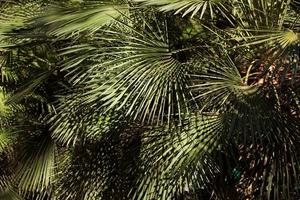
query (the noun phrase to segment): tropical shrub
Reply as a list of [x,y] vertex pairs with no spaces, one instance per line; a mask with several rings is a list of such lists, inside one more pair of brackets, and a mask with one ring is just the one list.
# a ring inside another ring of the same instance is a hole
[[300,45],[300,4],[299,0],[121,0],[16,0],[0,1],[0,64],[1,68],[0,97],[0,199],[8,200],[37,199],[63,200],[126,199],[138,200],[257,199],[299,199],[300,99],[299,49]]

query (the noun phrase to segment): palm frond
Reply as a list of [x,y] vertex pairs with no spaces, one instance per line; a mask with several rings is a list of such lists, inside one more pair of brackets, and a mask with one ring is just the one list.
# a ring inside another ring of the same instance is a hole
[[[48,121],[52,126],[52,135],[55,140],[60,143],[64,144],[68,146],[73,146],[79,142],[83,139],[89,141],[96,141],[100,139],[105,135],[114,132],[119,132],[124,125],[126,121],[122,115],[118,112],[114,112],[114,111],[104,114],[100,112],[96,112],[97,107],[90,107],[84,106],[82,94],[75,95],[63,96],[55,110],[57,112],[50,117]],[[77,96],[81,96],[80,98]]]
[[197,14],[199,14],[200,19],[202,19],[204,15],[205,14],[209,14],[211,18],[214,18],[216,12],[219,12],[225,15],[229,13],[231,13],[230,12],[226,4],[226,1],[214,0],[133,0],[136,2],[142,2],[143,4],[148,6],[151,5],[159,6],[159,10],[165,12],[174,11],[174,15],[175,14],[183,13],[182,14],[183,17],[189,14],[191,14],[191,18]]
[[[206,59],[199,62],[199,55],[194,59],[191,64],[196,66],[191,75],[192,83],[193,83],[190,87],[194,94],[194,100],[201,102],[201,111],[204,111],[213,109],[221,110],[228,105],[225,105],[230,102],[235,103],[233,102],[243,101],[247,96],[255,94],[258,90],[257,86],[253,85],[248,85],[242,77],[237,67],[233,61],[225,52],[225,56],[217,56]],[[232,100],[233,97],[236,100]]]
[[14,189],[10,188],[4,191],[5,192],[0,192],[0,200],[23,200],[23,199]]
[[295,30],[277,30],[279,31],[271,30],[240,30],[239,34],[244,36],[238,36],[237,41],[238,43],[236,47],[240,49],[240,48],[247,47],[250,51],[254,51],[259,59],[256,63],[260,63],[262,69],[257,73],[261,73],[261,78],[266,77],[263,79],[268,80],[276,86],[278,85],[295,83],[295,79],[299,76],[298,68],[299,62],[299,50],[300,40],[299,33],[295,32]]
[[9,132],[8,134],[8,130],[3,129],[5,128],[0,128],[0,153],[3,153],[4,149],[5,150],[13,144],[13,138]]
[[58,173],[63,174],[63,176],[59,176],[57,180],[54,184],[55,188],[53,196],[59,199],[63,199],[68,200],[77,199],[120,199],[126,196],[130,187],[130,181],[124,176],[127,172],[122,164],[126,163],[120,163],[123,156],[120,150],[122,143],[119,138],[118,134],[108,134],[97,141],[89,142],[88,141],[83,145],[77,145],[69,152],[69,156],[65,163],[60,167]]
[[2,85],[3,84],[10,82],[16,82],[18,78],[14,72],[9,68],[10,64],[11,52],[3,51],[0,56],[0,72]]
[[287,15],[287,11],[290,5],[291,0],[280,0],[278,1],[268,0],[248,1],[242,0],[238,0],[236,5],[237,5],[235,14],[239,24],[244,28],[250,28],[263,29],[266,27],[274,27],[278,29],[281,29],[283,25],[285,16]]
[[29,24],[29,20],[34,18],[35,17],[36,17],[43,12],[44,6],[42,2],[28,0],[22,3],[18,2],[9,1],[6,3],[2,3],[0,6],[0,10],[2,11],[0,17],[1,26],[0,31],[0,45],[1,47],[5,46],[9,46],[20,42],[19,38],[15,38],[13,32],[20,29],[24,28]]
[[[297,191],[297,186],[299,183],[299,178],[297,174],[299,173],[298,165],[299,165],[297,157],[294,150],[295,146],[290,144],[289,142],[285,143],[285,141],[282,145],[272,146],[270,143],[270,146],[255,145],[248,147],[244,146],[240,148],[240,162],[245,162],[241,164],[243,173],[242,177],[238,184],[243,191],[244,195],[249,197],[255,193],[259,193],[261,197],[268,200],[273,199],[294,199],[299,195],[299,191]],[[279,157],[282,159],[277,159]]]
[[23,193],[27,195],[31,192],[43,193],[48,191],[49,193],[51,183],[53,179],[55,158],[54,156],[55,152],[55,145],[50,137],[46,135],[47,136],[41,135],[43,136],[34,136],[38,138],[33,139],[26,144],[23,148],[22,153],[20,156],[20,160],[21,162],[18,170],[17,177],[18,182],[17,183],[18,187]]
[[88,3],[88,2],[73,8],[69,8],[57,7],[50,8],[50,12],[46,15],[40,17],[41,25],[45,24],[49,28],[48,33],[55,36],[75,36],[83,32],[90,34],[102,28],[103,26],[111,24],[113,21],[123,15],[128,9],[128,5],[124,3],[122,4],[109,1],[96,3],[97,2]]
[[218,170],[217,165],[212,164],[209,157],[218,147],[221,143],[225,145],[226,141],[222,135],[225,130],[224,124],[222,122],[223,118],[221,116],[207,115],[196,115],[190,123],[188,124],[186,129],[173,132],[153,131],[147,133],[143,136],[143,140],[141,154],[141,158],[143,162],[141,175],[139,179],[138,186],[134,194],[133,199],[141,199],[145,200],[149,199],[159,199],[164,200],[169,199],[173,199],[180,191],[184,192],[184,189],[193,190],[199,187],[205,187],[208,182],[212,179]]
[[[183,113],[187,113],[187,107],[184,102],[191,95],[187,89],[188,82],[187,71],[187,67],[173,57],[171,50],[167,34],[163,29],[150,29],[156,32],[142,32],[120,21],[117,26],[108,30],[104,30],[100,33],[95,35],[95,43],[87,46],[77,46],[69,48],[66,53],[80,52],[85,53],[66,65],[64,69],[72,72],[78,69],[78,66],[86,66],[84,61],[93,61],[83,75],[75,73],[75,78],[81,78],[75,82],[78,83],[84,76],[88,75],[90,80],[84,81],[84,86],[88,91],[85,98],[87,103],[98,106],[106,111],[112,109],[121,110],[125,109],[126,115],[150,123],[166,121],[170,122],[170,119],[176,115],[179,119]],[[107,59],[107,56],[112,56]]]
[[271,31],[265,30],[254,30],[239,29],[240,33],[246,33],[238,40],[242,40],[246,41],[243,45],[239,45],[240,47],[248,45],[256,45],[265,43],[270,44],[267,46],[277,46],[283,49],[287,48],[288,46],[293,45],[297,43],[299,43],[300,39],[299,37],[299,33],[297,33],[292,30],[283,31],[279,31],[269,30]]
[[260,1],[256,2],[244,1],[240,1],[237,12],[236,16],[236,20],[238,25],[236,29],[234,29],[235,33],[233,34],[233,38],[237,40],[237,46],[240,47],[255,45],[260,46],[262,52],[269,52],[269,55],[261,54],[268,57],[271,53],[276,54],[277,57],[281,55],[282,51],[287,49],[291,46],[297,46],[300,40],[299,37],[299,30],[296,28],[300,21],[298,17],[294,17],[292,12],[286,12],[289,10],[291,1],[287,0],[281,0],[279,1]]

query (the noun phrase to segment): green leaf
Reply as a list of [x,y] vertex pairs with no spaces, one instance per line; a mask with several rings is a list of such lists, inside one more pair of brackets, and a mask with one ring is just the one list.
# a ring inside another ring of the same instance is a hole
[[40,14],[41,14],[44,8],[44,6],[41,2],[35,1],[24,1],[23,3],[10,1],[6,1],[8,2],[1,3],[0,8],[1,12],[0,17],[0,21],[1,25],[0,30],[0,46],[9,46],[14,44],[18,42],[13,33],[14,31],[19,30],[26,27],[29,24],[28,21],[36,17]]
[[165,12],[174,11],[176,15],[177,14],[182,13],[183,18],[186,14],[191,14],[191,18],[192,17],[199,13],[200,19],[202,19],[205,13],[209,13],[212,19],[213,18],[215,17],[215,12],[218,11],[222,13],[228,13],[228,9],[226,5],[226,1],[220,0],[133,0],[136,2],[142,2],[143,4],[148,6],[151,5],[159,6],[159,10]]
[[10,188],[10,189],[5,190],[4,192],[0,192],[0,200],[23,200],[23,198],[14,190]]
[[[106,112],[110,110],[125,110],[125,115],[148,123],[161,123],[165,121],[170,122],[172,117],[179,118],[183,115],[188,112],[186,104],[191,95],[188,89],[189,80],[187,74],[188,68],[182,63],[175,59],[169,47],[167,33],[148,26],[154,32],[140,31],[120,21],[118,25],[103,31],[95,35],[96,42],[88,46],[76,46],[66,49],[65,54],[77,52],[81,52],[82,56],[76,58],[65,64],[64,70],[72,71],[71,69],[81,66],[86,67],[84,60],[89,63],[88,68],[81,74],[75,74],[74,78],[78,77],[89,76],[90,80],[84,81],[77,80],[76,83],[84,83],[84,87],[87,91],[85,94],[86,105],[98,107]],[[92,56],[92,60],[88,59]]]
[[90,3],[92,4],[83,5],[79,7],[71,8],[52,8],[48,14],[40,19],[44,25],[49,26],[49,34],[57,36],[73,36],[83,32],[93,33],[102,28],[103,26],[111,24],[113,21],[123,15],[128,9],[128,5],[124,4],[100,3]]
[[0,153],[3,153],[4,149],[5,150],[13,144],[13,138],[9,132],[10,131],[3,129],[5,128],[0,128]]
[[143,141],[142,145],[141,158],[143,165],[141,165],[142,171],[138,180],[138,185],[137,189],[134,193],[133,199],[143,200],[158,199],[164,200],[173,199],[178,192],[182,191],[187,187],[193,190],[199,187],[205,187],[209,180],[213,179],[219,168],[210,160],[212,153],[216,151],[219,145],[226,144],[226,140],[224,136],[225,130],[223,120],[223,116],[212,115],[195,115],[193,118],[186,121],[186,127],[177,130],[174,126],[174,130],[166,131],[156,130],[148,132],[143,135]]
[[20,157],[20,165],[17,174],[17,178],[18,182],[17,183],[18,187],[23,193],[34,192],[42,193],[48,191],[53,180],[54,171],[55,155],[55,145],[53,141],[49,136],[45,135],[35,136],[36,138],[31,139],[23,148]]
[[6,100],[6,96],[4,94],[2,89],[0,87],[0,116],[2,116],[2,117],[6,115],[9,110],[9,107],[5,104]]

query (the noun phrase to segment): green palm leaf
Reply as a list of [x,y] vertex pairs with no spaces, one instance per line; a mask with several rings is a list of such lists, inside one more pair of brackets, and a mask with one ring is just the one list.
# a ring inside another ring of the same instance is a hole
[[54,184],[55,188],[53,195],[54,198],[67,200],[78,199],[82,199],[86,200],[93,199],[106,199],[121,198],[126,196],[126,189],[130,183],[123,174],[127,173],[124,169],[120,160],[122,157],[119,147],[123,144],[118,141],[119,139],[117,134],[108,134],[97,141],[90,142],[88,141],[83,145],[77,145],[69,152],[67,161],[66,159],[64,163],[59,163],[59,173],[64,175],[58,177]]
[[205,187],[208,182],[214,177],[214,175],[218,170],[216,165],[212,164],[209,157],[217,148],[221,144],[225,144],[226,142],[222,136],[225,130],[222,116],[206,115],[196,116],[187,125],[186,129],[172,132],[153,131],[145,134],[144,137],[142,147],[141,158],[144,163],[142,166],[143,170],[139,179],[139,184],[132,199],[141,199],[145,200],[150,199],[159,199],[164,200],[169,199],[173,199],[179,191],[183,191],[185,187],[190,187],[190,191],[199,187]]
[[239,47],[245,46],[248,45],[256,45],[266,43],[273,46],[277,45],[281,48],[284,49],[291,45],[298,43],[299,43],[300,40],[299,33],[295,32],[292,30],[283,31],[279,31],[269,30],[271,31],[265,30],[267,31],[261,30],[253,30],[239,29],[240,33],[247,32],[243,35],[249,35],[247,36],[241,36],[240,40],[242,40],[246,41],[243,45],[239,45]]
[[[1,28],[0,29],[0,46],[8,46],[13,45],[20,42],[20,40],[15,37],[12,33],[13,32],[17,30],[19,30],[27,26],[30,19],[36,17],[43,12],[44,6],[42,2],[37,1],[33,1],[27,0],[22,3],[18,2],[8,1],[5,3],[1,3],[0,8],[1,12],[0,17]],[[23,40],[22,38],[21,41]]]
[[241,75],[237,67],[231,58],[225,52],[225,55],[218,57],[218,56],[199,61],[199,56],[198,56],[190,62],[192,65],[197,66],[191,74],[193,84],[190,87],[194,94],[194,99],[200,102],[201,106],[201,111],[212,110],[210,109],[224,110],[224,107],[226,107],[231,103],[236,103],[240,101],[244,101],[246,99],[250,96],[258,92],[258,87],[254,85],[247,85]]
[[290,5],[291,0],[281,0],[277,1],[271,0],[246,1],[243,0],[238,0],[236,11],[236,15],[238,22],[242,27],[247,28],[251,27],[252,28],[261,29],[267,27],[272,27],[281,29],[283,25],[285,18],[287,14],[287,10]]
[[123,15],[128,9],[128,4],[118,4],[108,1],[107,2],[91,3],[85,3],[79,7],[69,8],[50,8],[50,13],[40,18],[41,23],[47,25],[49,28],[49,34],[57,36],[75,36],[82,32],[87,32],[90,34],[102,28],[103,26],[111,24],[113,21]]
[[1,153],[5,150],[12,145],[13,141],[11,134],[7,133],[9,132],[3,128],[1,128],[0,131],[0,153]]
[[23,200],[23,198],[14,190],[10,188],[10,189],[5,190],[4,192],[0,192],[0,200]]
[[[97,107],[89,107],[83,106],[81,93],[76,95],[72,95],[61,98],[59,103],[55,110],[57,113],[50,117],[48,122],[52,124],[52,135],[55,140],[59,142],[68,146],[73,146],[77,143],[82,139],[90,141],[96,141],[100,139],[104,136],[113,132],[118,131],[123,127],[126,121],[119,112],[112,112],[104,114],[100,112],[95,112],[97,109]],[[74,101],[75,98],[79,101]]]
[[213,18],[215,17],[215,13],[216,11],[220,12],[223,14],[230,12],[226,5],[226,1],[220,0],[133,0],[136,2],[141,2],[145,4],[146,5],[152,5],[159,6],[159,10],[165,12],[174,11],[176,15],[177,14],[180,13],[184,13],[182,14],[183,18],[186,15],[191,14],[191,17],[195,16],[196,14],[200,14],[200,19],[202,19],[205,13],[209,13],[212,19]]
[[[142,32],[120,21],[117,26],[108,30],[104,30],[100,33],[94,36],[96,41],[94,44],[90,45],[77,46],[67,49],[66,54],[77,52],[81,52],[83,55],[68,63],[63,70],[75,71],[75,77],[71,79],[80,82],[81,77],[90,76],[90,80],[83,82],[88,92],[86,92],[86,103],[94,106],[98,106],[106,111],[113,109],[120,110],[125,110],[126,115],[149,123],[169,121],[176,115],[180,118],[182,114],[187,113],[187,107],[184,102],[191,95],[187,89],[188,84],[187,67],[174,58],[172,53],[167,35],[161,29],[151,33],[147,31]],[[77,74],[76,69],[80,65],[86,66],[84,61],[93,61],[90,67],[85,70],[84,74]],[[106,56],[111,56],[108,60]]]
[[51,182],[52,182],[54,173],[54,165],[55,145],[52,140],[49,136],[41,136],[32,140],[26,144],[23,148],[22,154],[20,156],[21,161],[17,175],[17,183],[18,187],[22,192],[26,194],[29,192],[45,193],[43,192],[49,191]]
[[[236,37],[238,41],[238,46],[242,47],[246,45],[258,45],[265,44],[267,48],[285,49],[290,46],[294,45],[298,43],[300,39],[299,34],[299,30],[296,28],[299,23],[299,18],[293,16],[293,12],[286,12],[289,10],[291,1],[286,0],[274,1],[268,0],[266,1],[260,1],[256,2],[246,1],[240,1],[238,8],[237,7],[238,11],[236,15],[237,22],[240,26],[235,29],[237,35],[232,37]],[[267,51],[264,47],[261,51]],[[293,17],[293,20],[289,19]]]

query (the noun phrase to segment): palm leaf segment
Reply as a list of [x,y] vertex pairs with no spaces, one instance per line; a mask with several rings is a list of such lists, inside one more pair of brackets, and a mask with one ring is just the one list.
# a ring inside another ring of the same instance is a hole
[[[120,112],[112,111],[104,114],[96,111],[98,107],[86,107],[82,100],[83,98],[81,93],[76,95],[71,95],[63,97],[60,100],[59,106],[56,107],[57,114],[50,117],[49,121],[52,125],[52,136],[56,141],[66,145],[74,145],[81,141],[82,139],[87,140],[92,140],[96,141],[103,137],[103,136],[115,131],[119,131],[122,126],[124,126],[125,121]],[[79,101],[73,100],[75,99]]]
[[[236,4],[234,15],[235,21],[237,26],[234,30],[240,36],[236,36],[240,42],[239,45],[239,46],[260,44],[264,43],[268,43],[272,45],[278,45],[282,48],[286,48],[288,45],[292,45],[299,42],[299,29],[297,28],[299,24],[299,17],[297,17],[297,13],[290,11],[291,1],[287,0],[274,1],[270,0],[248,1],[238,0]],[[243,39],[245,43],[241,42]]]
[[235,29],[240,36],[238,36],[239,46],[256,45],[266,44],[267,48],[272,48],[276,50],[284,50],[291,46],[298,46],[300,40],[298,27],[300,23],[298,16],[291,11],[289,11],[291,1],[283,0],[278,1],[260,1],[256,2],[248,1],[240,1],[237,8],[236,17],[239,27]]
[[12,138],[10,132],[10,130],[8,130],[9,123],[7,118],[10,111],[9,109],[10,109],[5,103],[6,98],[1,89],[0,92],[0,154],[10,146],[12,142]]
[[124,174],[128,174],[127,170],[133,170],[124,167],[125,164],[122,159],[128,160],[133,159],[131,155],[125,158],[119,150],[124,144],[120,142],[116,134],[107,134],[97,141],[87,142],[85,146],[76,146],[66,154],[69,156],[63,162],[58,164],[59,169],[59,173],[63,174],[63,176],[58,176],[54,184],[54,188],[53,197],[59,199],[71,200],[74,199],[108,199],[121,198],[127,195],[131,183]]
[[210,178],[213,178],[218,169],[216,165],[213,165],[209,157],[212,153],[216,151],[219,144],[221,143],[225,144],[225,141],[220,141],[225,130],[222,116],[206,115],[199,116],[195,115],[192,120],[189,120],[186,130],[177,130],[162,132],[164,131],[153,131],[146,134],[144,136],[142,148],[142,159],[144,162],[143,168],[147,169],[146,172],[141,174],[139,185],[135,193],[133,198],[141,200],[160,199],[164,200],[175,198],[177,194],[186,190],[193,191],[201,185],[202,186],[209,182]]
[[[187,112],[187,107],[183,102],[188,99],[190,94],[187,89],[188,84],[187,73],[187,68],[173,57],[167,35],[162,29],[151,32],[146,31],[142,32],[119,21],[118,25],[95,35],[95,43],[88,46],[76,46],[68,49],[65,54],[76,52],[82,54],[66,66],[64,70],[72,71],[84,66],[87,61],[92,63],[90,67],[82,74],[77,75],[71,79],[78,83],[86,75],[90,74],[91,79],[82,82],[89,90],[86,94],[86,103],[100,106],[100,108],[105,110],[116,109],[116,110],[125,109],[126,115],[134,118],[132,119],[140,119],[144,122],[161,122],[166,120],[170,121],[171,117],[176,115],[180,115]],[[106,56],[110,56],[108,60]],[[149,26],[148,28],[154,29]]]
[[[202,55],[196,56],[191,61],[191,65],[195,66],[194,69],[191,73],[192,84],[189,88],[193,91],[194,99],[199,102],[202,111],[220,110],[224,110],[224,108],[228,102],[237,102],[242,100],[246,98],[248,93],[255,93],[257,89],[255,86],[248,86],[244,81],[239,72],[237,67],[234,63],[230,56],[225,54],[224,56],[216,57],[215,58],[208,56],[208,59],[205,58],[201,60],[198,58]],[[237,101],[231,101],[233,97]]]
[[0,153],[5,152],[3,151],[7,150],[8,147],[10,147],[12,142],[13,142],[13,138],[11,133],[8,133],[10,132],[6,129],[2,128],[0,130]]
[[136,2],[141,2],[145,4],[146,5],[152,5],[159,6],[159,10],[165,12],[174,11],[176,15],[177,14],[179,13],[183,13],[182,16],[186,15],[191,14],[191,17],[196,16],[194,15],[199,14],[201,20],[203,18],[204,14],[208,12],[213,19],[215,16],[216,11],[220,12],[221,14],[226,15],[225,13],[228,13],[228,9],[225,5],[226,1],[220,0],[133,0]]
[[268,80],[277,79],[271,84],[281,85],[287,83],[295,83],[295,78],[299,76],[298,72],[299,54],[300,35],[299,28],[300,23],[298,14],[291,9],[291,1],[283,0],[279,1],[240,1],[238,5],[237,11],[235,16],[238,27],[232,30],[234,32],[228,31],[227,33],[233,33],[232,37],[237,43],[236,47],[238,48],[242,47],[249,48],[249,52],[254,52],[257,56],[262,58],[258,61],[263,68],[264,68],[261,73],[265,76],[269,76],[271,73],[271,78]]
[[[41,2],[27,0],[29,1],[24,1],[24,3],[20,3],[9,1],[6,3],[1,3],[0,8],[3,11],[0,16],[1,27],[0,30],[0,47],[12,45],[23,40],[25,38],[19,39],[21,40],[16,39],[14,34],[12,33],[16,30],[19,30],[25,27],[29,24],[29,20],[37,16],[42,13],[45,8],[45,5]],[[18,12],[14,11],[18,10]]]
[[49,136],[41,135],[43,136],[34,136],[23,148],[23,152],[20,156],[20,160],[22,163],[17,173],[18,187],[24,194],[28,195],[31,193],[45,193],[46,191],[50,192],[51,190],[50,185],[52,181],[54,173],[54,163],[55,145],[52,140]]
[[24,200],[16,191],[10,188],[8,189],[7,189],[2,193],[0,195],[0,200]]
[[105,2],[88,2],[84,4],[80,4],[80,7],[62,8],[53,7],[48,14],[44,16],[40,17],[41,22],[40,23],[49,27],[48,33],[51,35],[60,36],[58,37],[69,36],[76,36],[80,33],[85,32],[90,34],[100,29],[104,26],[109,24],[127,12],[128,5],[121,1],[122,2],[103,1]]

